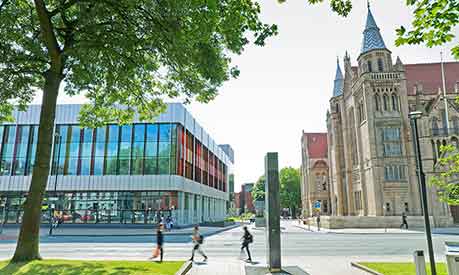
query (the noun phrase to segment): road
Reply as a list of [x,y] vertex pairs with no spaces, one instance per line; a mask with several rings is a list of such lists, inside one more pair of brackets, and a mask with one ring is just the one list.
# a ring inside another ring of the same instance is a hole
[[[282,221],[282,255],[286,262],[302,265],[311,270],[316,270],[321,266],[326,266],[333,261],[337,261],[337,265],[348,265],[351,260],[410,260],[414,250],[426,250],[425,235],[421,233],[407,234],[341,234],[310,232],[304,229],[296,227],[293,222]],[[93,237],[42,237],[41,253],[44,258],[93,259],[120,259],[145,260],[150,256],[155,238],[146,236],[129,236],[123,237],[115,236]],[[240,247],[241,228],[236,228],[215,235],[206,237],[204,248],[210,259],[238,259]],[[190,236],[166,236],[165,254],[167,259],[188,259],[191,251]],[[251,248],[254,259],[261,262],[265,261],[265,237],[264,230],[252,229],[254,237],[254,242]],[[433,238],[436,257],[444,262],[444,241],[459,241],[459,236],[445,235],[434,235]],[[15,241],[0,241],[0,259],[6,259],[11,257],[14,251]]]

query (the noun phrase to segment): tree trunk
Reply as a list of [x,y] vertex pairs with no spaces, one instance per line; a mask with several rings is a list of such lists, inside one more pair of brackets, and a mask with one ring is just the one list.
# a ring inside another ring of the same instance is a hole
[[14,256],[11,262],[20,262],[41,259],[39,251],[39,233],[41,221],[41,212],[43,197],[46,190],[50,167],[51,153],[56,106],[59,87],[62,80],[62,74],[50,70],[45,73],[45,82],[40,117],[36,157],[36,162],[33,168],[31,183],[26,201],[24,207],[24,213]]

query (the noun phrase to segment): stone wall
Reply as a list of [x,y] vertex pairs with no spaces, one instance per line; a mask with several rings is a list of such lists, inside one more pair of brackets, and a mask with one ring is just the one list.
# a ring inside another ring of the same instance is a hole
[[[356,228],[399,228],[402,220],[400,216],[321,216],[321,221],[320,226],[326,228],[333,229]],[[446,227],[453,226],[453,222],[452,217],[445,216],[435,217],[435,224],[432,216],[430,216],[431,227]],[[424,220],[423,216],[408,216],[407,221],[410,227],[424,227]],[[316,217],[306,219],[312,225],[316,225]]]

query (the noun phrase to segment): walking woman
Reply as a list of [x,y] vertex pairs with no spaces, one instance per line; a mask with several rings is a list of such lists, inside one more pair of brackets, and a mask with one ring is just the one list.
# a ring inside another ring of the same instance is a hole
[[164,225],[159,225],[156,234],[157,232],[157,246],[154,251],[152,257],[149,258],[152,259],[159,257],[157,256],[160,256],[160,261],[158,262],[162,262],[163,260],[163,249],[164,237],[162,232],[163,226]]
[[242,238],[243,242],[242,241],[241,254],[242,254],[245,247],[247,254],[248,258],[245,260],[248,262],[252,262],[252,260],[249,248],[249,244],[253,242],[253,237],[251,233],[248,230],[247,226],[243,226],[244,234]]

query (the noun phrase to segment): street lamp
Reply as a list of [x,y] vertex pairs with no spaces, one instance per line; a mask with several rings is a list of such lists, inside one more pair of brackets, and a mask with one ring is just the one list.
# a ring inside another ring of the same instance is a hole
[[411,127],[413,138],[414,149],[415,153],[416,161],[417,174],[421,193],[421,200],[424,217],[425,226],[429,257],[431,269],[431,275],[437,275],[436,271],[434,255],[432,243],[432,238],[429,218],[427,196],[427,192],[425,178],[425,173],[424,175],[421,159],[421,154],[419,140],[417,125],[417,119],[422,117],[422,111],[414,111],[409,113],[410,123],[411,121]]

